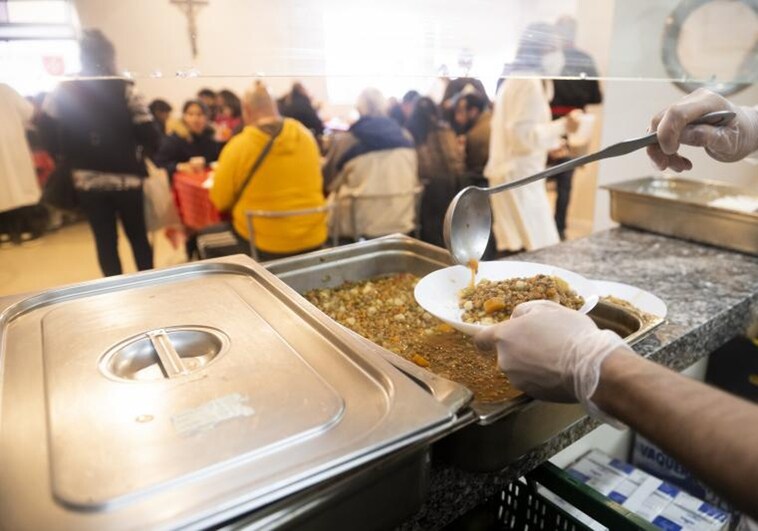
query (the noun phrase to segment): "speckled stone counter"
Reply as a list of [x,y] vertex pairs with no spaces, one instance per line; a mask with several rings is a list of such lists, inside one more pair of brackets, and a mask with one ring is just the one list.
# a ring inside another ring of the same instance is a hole
[[[623,228],[618,228],[534,252],[521,254],[513,258],[555,265],[578,272],[588,278],[624,282],[652,292],[665,301],[668,307],[667,322],[634,347],[637,352],[657,362],[677,370],[682,370],[744,331],[758,317],[758,257],[731,252],[684,241]],[[585,418],[546,443],[534,449],[498,473],[469,473],[439,462],[433,465],[431,491],[422,509],[403,525],[402,529],[440,529],[495,494],[501,487],[539,465],[598,426],[596,421]]]

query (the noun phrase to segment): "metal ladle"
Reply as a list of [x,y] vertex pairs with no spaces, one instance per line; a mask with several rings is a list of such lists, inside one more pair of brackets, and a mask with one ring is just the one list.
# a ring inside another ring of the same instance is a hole
[[[443,233],[446,246],[457,263],[467,265],[473,260],[479,261],[485,252],[490,236],[492,217],[489,195],[526,185],[545,178],[563,173],[582,165],[603,159],[625,155],[657,142],[657,133],[653,132],[645,136],[620,142],[594,153],[572,159],[525,178],[488,188],[469,186],[458,193],[451,202],[444,218]],[[735,113],[730,111],[716,111],[704,115],[689,124],[719,126],[727,123],[735,117]]]

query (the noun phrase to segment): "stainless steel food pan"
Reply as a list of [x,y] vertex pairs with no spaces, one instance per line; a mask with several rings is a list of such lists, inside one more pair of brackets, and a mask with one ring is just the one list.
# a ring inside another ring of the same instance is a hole
[[[292,496],[309,494],[309,490],[372,462],[371,479],[388,489],[407,490],[391,481],[420,471],[428,462],[424,454],[432,441],[455,426],[458,407],[452,410],[430,396],[346,330],[302,300],[298,294],[251,259],[239,256],[90,282],[0,302],[0,529],[162,529],[210,527]],[[383,464],[398,451],[418,450],[421,454],[395,470]],[[402,517],[391,504],[382,506],[388,519]],[[348,507],[352,492],[344,491],[339,506]],[[340,501],[334,490],[330,499]]]
[[[513,399],[492,403],[484,403],[474,400],[471,404],[474,425],[447,436],[440,444],[442,451],[458,464],[471,469],[493,470],[501,468],[533,447],[550,438],[584,416],[581,407],[543,403],[522,395]],[[301,294],[312,289],[338,286],[346,282],[364,280],[378,276],[404,272],[422,276],[442,267],[450,265],[449,255],[445,250],[402,235],[395,235],[271,262],[265,265],[269,270]],[[590,314],[600,327],[616,330],[631,343],[639,340],[660,324],[662,320],[646,325],[628,311],[612,305],[601,304]],[[437,396],[452,383],[376,345],[386,359],[415,380],[422,383]],[[466,441],[464,445],[455,444],[459,437]]]
[[394,528],[414,514],[424,501],[430,485],[430,450],[426,447],[403,450],[312,488],[279,501],[255,512],[226,523],[220,527],[220,531],[254,531],[267,529],[309,531],[352,529],[379,531]]
[[749,204],[751,200],[758,201],[758,193],[723,184],[707,181],[697,181],[678,178],[647,177],[605,186],[611,196],[611,216],[613,220],[623,225],[752,254],[758,254],[758,213],[714,206],[726,198],[741,198]]

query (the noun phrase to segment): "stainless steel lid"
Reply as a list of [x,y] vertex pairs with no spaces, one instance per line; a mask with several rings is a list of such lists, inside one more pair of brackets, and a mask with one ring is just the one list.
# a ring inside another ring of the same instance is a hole
[[146,528],[208,525],[262,505],[406,445],[428,440],[450,426],[455,410],[440,404],[335,323],[308,305],[280,281],[245,256],[94,282],[28,297],[4,310],[0,323],[0,528]]

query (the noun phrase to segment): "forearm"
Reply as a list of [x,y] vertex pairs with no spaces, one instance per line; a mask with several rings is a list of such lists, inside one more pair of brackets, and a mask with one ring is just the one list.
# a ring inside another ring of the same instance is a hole
[[758,406],[676,373],[636,355],[619,350],[610,355],[602,364],[600,382],[591,400],[602,410],[620,420],[655,443],[746,513],[758,518],[758,410]]

